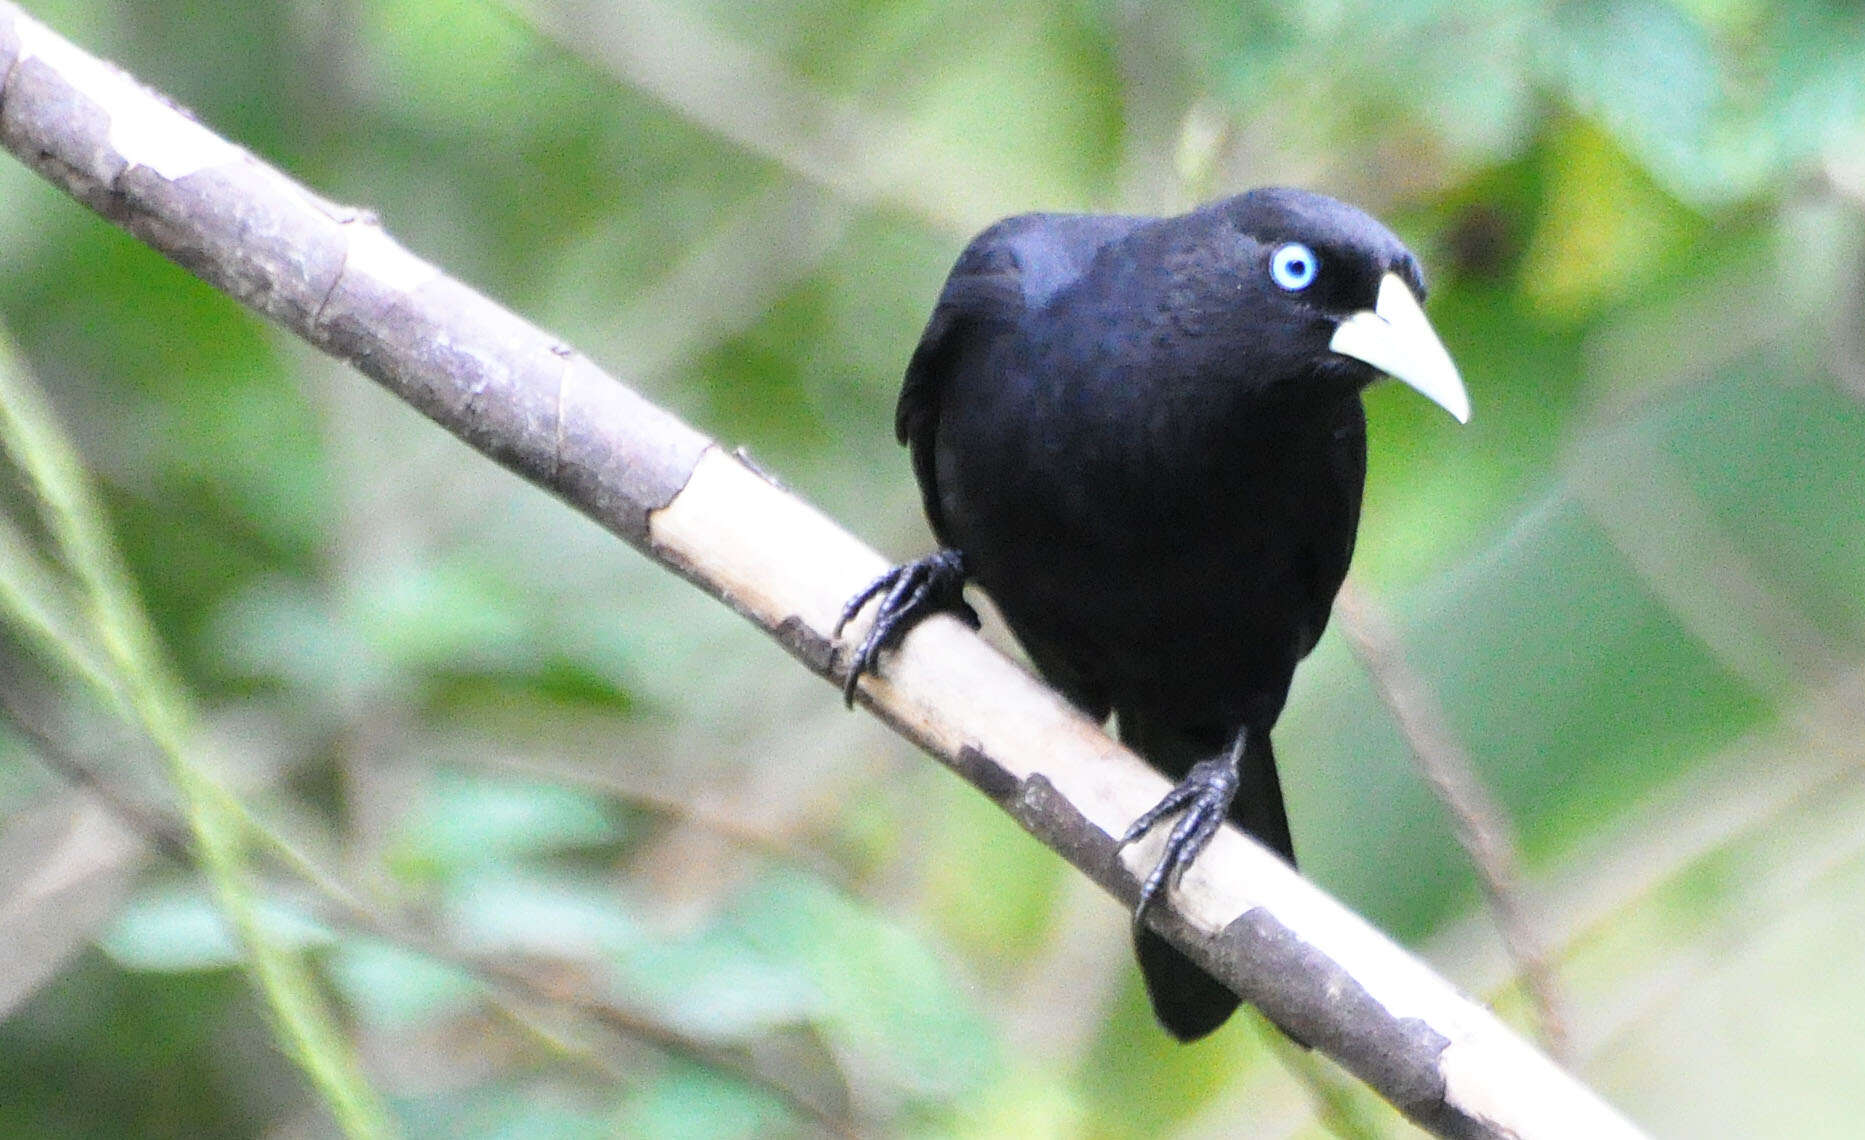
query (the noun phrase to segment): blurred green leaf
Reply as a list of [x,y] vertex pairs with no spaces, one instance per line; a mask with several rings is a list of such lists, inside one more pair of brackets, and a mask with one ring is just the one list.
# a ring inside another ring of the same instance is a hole
[[631,1098],[615,1123],[616,1134],[671,1140],[725,1140],[736,1137],[763,1137],[784,1133],[790,1114],[768,1091],[757,1089],[719,1073],[689,1065],[673,1065],[644,1092]]
[[952,1101],[982,1086],[1003,1061],[999,1046],[990,1026],[943,962],[923,940],[819,884],[798,876],[772,873],[737,903],[732,920],[752,944],[774,959],[801,967],[823,996],[822,1028],[850,1064],[859,1067],[862,1076],[913,1097]]
[[1656,187],[1597,130],[1578,126],[1557,136],[1548,149],[1549,173],[1541,226],[1531,240],[1522,269],[1522,293],[1553,314],[1570,316],[1632,293],[1636,287],[1648,283],[1661,261],[1693,234],[1685,211]]
[[1741,163],[1770,157],[1730,153],[1717,133],[1722,77],[1713,45],[1703,28],[1666,0],[1604,0],[1556,7],[1554,35],[1545,42],[1555,72],[1576,109],[1596,117],[1662,181],[1685,198],[1724,197],[1738,191],[1760,172],[1739,168]]
[[390,944],[359,938],[343,938],[326,958],[325,969],[352,1011],[378,1029],[387,1031],[406,1030],[467,1008],[479,997],[482,987],[475,979],[453,966]]
[[386,569],[355,594],[357,630],[380,656],[409,671],[498,671],[518,663],[530,664],[535,645],[521,600],[507,584],[496,581],[472,564],[463,561],[437,564],[402,563]]
[[513,864],[529,856],[609,844],[620,838],[621,828],[606,804],[591,794],[544,781],[442,768],[428,776],[418,803],[402,821],[401,836],[390,859],[406,873],[427,878]]
[[418,1140],[455,1140],[464,1136],[481,1140],[605,1140],[616,1135],[615,1095],[604,1090],[581,1089],[561,1082],[494,1081],[473,1089],[445,1092],[402,1103],[401,1119],[410,1136]]
[[941,922],[946,937],[978,960],[995,962],[998,970],[1007,973],[1045,945],[1058,889],[1068,871],[1063,861],[1020,828],[996,806],[938,771],[924,775],[925,794],[939,805],[932,813],[938,832],[929,845],[932,858],[927,882],[928,906]]
[[443,912],[459,943],[477,952],[589,958],[627,952],[646,937],[639,920],[621,905],[612,886],[584,877],[490,868],[479,874],[459,877],[451,883]]
[[207,626],[205,640],[211,644],[222,672],[246,680],[267,680],[335,705],[353,703],[357,696],[392,680],[388,666],[341,614],[332,614],[332,601],[313,586],[281,576],[258,577],[216,609]]
[[1860,510],[1865,492],[1865,403],[1806,372],[1803,364],[1776,352],[1753,357],[1703,384],[1692,386],[1653,423],[1666,455],[1678,462],[1693,491],[1704,499],[1732,540],[1765,571],[1787,601],[1841,648],[1855,652],[1865,645],[1865,513]]
[[0,1134],[78,1140],[110,1140],[125,1136],[183,1135],[210,1140],[243,1140],[266,1128],[273,1112],[245,1083],[229,1081],[230,1067],[253,1081],[294,1084],[290,1061],[273,1045],[246,982],[231,971],[155,975],[118,968],[102,953],[83,954],[66,974],[0,1025],[0,1080],[9,1092],[0,1099]]
[[[144,888],[129,899],[97,942],[116,962],[129,969],[157,972],[186,972],[236,968],[244,960],[241,948],[210,895],[195,883],[179,882]],[[330,944],[335,935],[300,909],[273,898],[259,900],[255,908],[256,918],[268,935],[284,948],[299,949]]]
[[979,1097],[967,1099],[959,1119],[950,1130],[929,1130],[929,1134],[974,1137],[981,1140],[997,1137],[1015,1136],[1027,1140],[1060,1140],[1089,1133],[1088,1116],[1079,1094],[1061,1077],[1046,1078],[1019,1066]]
[[707,1040],[744,1041],[783,1027],[803,1024],[823,1013],[824,996],[807,971],[798,964],[775,957],[753,941],[736,921],[728,920],[693,933],[642,941],[616,956],[622,979],[620,991],[629,1001],[646,1004],[690,1034]]
[[[1550,854],[1688,767],[1693,760],[1765,721],[1771,711],[1760,695],[1728,672],[1646,589],[1603,532],[1573,499],[1558,494],[1526,513],[1482,555],[1411,600],[1403,640],[1409,662],[1427,679],[1463,742],[1483,763],[1483,774],[1511,812],[1531,854]],[[1450,821],[1432,803],[1385,714],[1343,651],[1318,653],[1283,724],[1290,770],[1289,791],[1299,854],[1310,872],[1390,930],[1416,937],[1473,897],[1467,860],[1453,843]]]
[[1136,969],[1128,977],[1083,1062],[1079,1086],[1097,1130],[1113,1136],[1153,1136],[1196,1118],[1238,1073],[1248,1072],[1257,1063],[1260,1046],[1256,1031],[1248,1022],[1259,1015],[1247,1009],[1209,1037],[1188,1047],[1158,1030]]

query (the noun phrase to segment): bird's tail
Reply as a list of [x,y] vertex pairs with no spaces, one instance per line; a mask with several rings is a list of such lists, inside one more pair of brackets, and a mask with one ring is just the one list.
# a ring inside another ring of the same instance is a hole
[[[1139,926],[1135,931],[1135,950],[1157,1020],[1179,1040],[1190,1042],[1217,1029],[1241,1003],[1237,996],[1152,930]],[[1293,848],[1268,731],[1259,731],[1246,740],[1239,790],[1230,812],[1232,821],[1294,865]],[[1150,763],[1175,780],[1183,778],[1193,764],[1221,752],[1230,742],[1173,730],[1122,715],[1120,737]]]

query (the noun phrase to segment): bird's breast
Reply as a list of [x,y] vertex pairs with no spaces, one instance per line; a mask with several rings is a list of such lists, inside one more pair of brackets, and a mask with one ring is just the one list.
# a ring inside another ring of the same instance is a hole
[[1117,699],[1154,703],[1183,700],[1203,709],[1234,700],[1269,700],[1278,710],[1295,663],[1314,645],[1352,550],[1364,459],[1357,396],[1351,410],[1302,423],[1239,423],[1226,439],[1178,434],[1140,409],[1061,410],[1054,418],[1003,416],[941,444],[940,481],[952,535],[1021,640],[1064,647],[1077,667],[1095,674]]

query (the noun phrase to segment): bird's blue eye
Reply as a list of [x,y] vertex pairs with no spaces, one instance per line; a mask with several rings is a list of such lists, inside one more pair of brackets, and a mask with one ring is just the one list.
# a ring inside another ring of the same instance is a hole
[[1273,280],[1280,287],[1291,292],[1303,290],[1314,281],[1318,273],[1319,263],[1316,254],[1308,247],[1300,243],[1292,242],[1281,245],[1275,250],[1270,261],[1270,272]]

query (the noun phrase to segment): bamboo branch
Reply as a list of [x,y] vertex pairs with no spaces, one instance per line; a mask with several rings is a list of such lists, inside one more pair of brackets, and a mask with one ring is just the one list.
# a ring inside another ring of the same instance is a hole
[[[843,600],[886,566],[879,555],[693,429],[617,382],[570,348],[404,250],[367,213],[326,202],[0,0],[0,144],[74,197],[258,312],[365,373],[494,460],[542,486],[767,631],[817,675],[832,679],[837,663],[828,632]],[[1153,920],[1167,937],[1279,1023],[1337,1060],[1421,1125],[1444,1137],[1639,1137],[1637,1129],[1484,1010],[1238,831],[1225,829]],[[1140,871],[1158,857],[1158,838],[1122,852],[1113,837],[1166,790],[1160,776],[956,621],[936,617],[914,631],[878,678],[864,680],[860,699],[876,715],[949,766],[1105,889],[1131,904]]]

